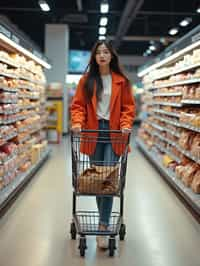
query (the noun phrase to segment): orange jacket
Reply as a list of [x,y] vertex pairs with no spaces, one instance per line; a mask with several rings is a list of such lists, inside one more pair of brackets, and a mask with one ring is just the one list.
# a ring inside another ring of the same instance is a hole
[[[131,128],[134,120],[135,114],[135,103],[130,87],[124,77],[116,73],[112,72],[112,88],[110,104],[110,117],[109,124],[111,130],[119,130],[123,128]],[[98,130],[98,121],[96,113],[97,107],[96,89],[95,87],[92,99],[90,103],[86,104],[83,93],[86,76],[84,75],[80,80],[74,97],[73,98],[71,106],[71,120],[72,126],[76,124],[80,124],[82,129],[89,129]],[[97,143],[93,142],[88,145],[82,143],[81,148],[81,152],[85,153],[89,155],[93,154]],[[119,147],[112,142],[113,149],[117,155],[121,155],[124,150]],[[97,134],[91,133],[87,133],[87,136],[97,137]],[[112,135],[111,137],[111,143],[112,141]]]

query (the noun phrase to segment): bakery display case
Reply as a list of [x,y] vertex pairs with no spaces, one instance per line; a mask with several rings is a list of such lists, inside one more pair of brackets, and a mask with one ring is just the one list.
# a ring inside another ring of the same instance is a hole
[[21,40],[19,36],[15,38],[16,34],[8,25],[2,24],[0,27],[0,209],[4,207],[6,203],[10,200],[23,184],[28,181],[42,164],[48,156],[49,152],[46,137],[47,112],[45,107],[46,101],[45,88],[46,90],[46,80],[44,72],[44,68],[49,68],[50,66],[47,61],[42,58],[35,50],[25,48],[20,44]]
[[180,193],[195,210],[200,215],[200,37],[200,25],[194,29],[194,30],[166,49],[166,51],[157,58],[149,65],[140,69],[138,75],[143,78],[144,90],[144,94],[142,98],[147,116],[143,121],[138,133],[137,142],[138,145],[144,153],[167,179]]

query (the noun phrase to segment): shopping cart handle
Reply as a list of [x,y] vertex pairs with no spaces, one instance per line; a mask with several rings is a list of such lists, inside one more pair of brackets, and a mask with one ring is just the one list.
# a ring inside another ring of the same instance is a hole
[[97,133],[101,132],[108,133],[119,133],[117,134],[122,133],[122,130],[95,130],[81,129],[81,131],[79,132],[84,133]]

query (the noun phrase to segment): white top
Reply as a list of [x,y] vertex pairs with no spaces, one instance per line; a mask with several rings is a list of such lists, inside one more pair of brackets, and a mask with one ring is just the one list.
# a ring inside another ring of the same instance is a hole
[[101,97],[101,99],[98,103],[97,108],[97,115],[98,119],[104,119],[109,120],[110,116],[110,101],[112,89],[112,77],[109,73],[108,75],[103,75],[101,76],[103,85],[103,89]]

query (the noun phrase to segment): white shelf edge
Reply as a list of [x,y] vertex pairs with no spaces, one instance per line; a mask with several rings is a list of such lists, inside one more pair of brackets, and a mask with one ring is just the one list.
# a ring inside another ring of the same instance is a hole
[[158,113],[164,114],[175,117],[180,118],[180,114],[171,112],[169,112],[159,109],[154,109],[153,112]]
[[164,96],[168,97],[167,96],[169,97],[172,96],[182,96],[182,92],[175,92],[173,93],[153,93],[153,97]]
[[178,107],[182,107],[182,103],[178,103],[168,102],[159,102],[153,101],[149,104],[154,105],[160,105],[169,106]]

